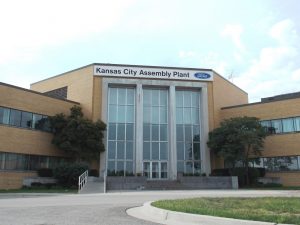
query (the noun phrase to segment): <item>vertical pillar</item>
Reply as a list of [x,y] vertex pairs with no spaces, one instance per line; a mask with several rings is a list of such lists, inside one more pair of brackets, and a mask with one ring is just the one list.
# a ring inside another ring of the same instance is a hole
[[138,83],[136,87],[136,115],[135,119],[136,125],[135,123],[136,128],[135,132],[136,136],[135,145],[135,169],[136,173],[142,173],[143,171],[142,163],[143,163],[143,116],[143,101],[142,84]]
[[177,178],[177,161],[176,142],[176,98],[175,87],[176,86],[172,85],[169,88],[169,122],[168,120],[169,128],[169,174],[169,179],[174,180],[178,179]]
[[[108,97],[108,83],[105,78],[103,78],[102,83],[102,92],[101,107],[103,107],[99,110],[101,110],[101,120],[108,125],[107,113],[108,111],[108,101],[107,103]],[[103,178],[104,176],[104,174],[107,168],[106,169],[107,161],[107,138],[107,132],[104,132],[103,142],[104,142],[105,151],[100,153],[100,161],[99,176]]]
[[201,170],[202,173],[206,173],[207,175],[211,173],[211,169],[210,154],[209,150],[207,146],[208,136],[209,130],[209,126],[208,122],[209,118],[208,111],[208,99],[207,88],[206,86],[201,88],[201,121]]

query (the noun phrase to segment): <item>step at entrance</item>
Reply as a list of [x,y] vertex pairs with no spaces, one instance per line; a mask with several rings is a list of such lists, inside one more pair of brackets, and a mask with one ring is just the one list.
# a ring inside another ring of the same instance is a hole
[[183,189],[183,187],[180,181],[174,180],[176,181],[170,180],[148,180],[145,185],[145,190],[178,190]]

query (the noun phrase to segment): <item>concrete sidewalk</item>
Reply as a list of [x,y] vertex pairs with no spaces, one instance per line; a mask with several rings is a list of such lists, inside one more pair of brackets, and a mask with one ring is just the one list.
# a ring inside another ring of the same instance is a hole
[[199,215],[186,213],[178,212],[162,209],[155,207],[151,206],[151,202],[145,202],[143,206],[131,208],[126,210],[127,214],[136,218],[157,223],[161,224],[172,225],[285,225],[281,224],[266,222],[252,221],[227,218],[222,217],[218,217],[203,215]]

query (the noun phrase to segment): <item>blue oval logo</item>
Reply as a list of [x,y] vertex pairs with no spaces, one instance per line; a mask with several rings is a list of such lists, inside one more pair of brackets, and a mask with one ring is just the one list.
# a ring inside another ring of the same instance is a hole
[[210,74],[201,72],[197,72],[199,73],[195,73],[194,76],[195,77],[199,79],[208,79],[212,76]]

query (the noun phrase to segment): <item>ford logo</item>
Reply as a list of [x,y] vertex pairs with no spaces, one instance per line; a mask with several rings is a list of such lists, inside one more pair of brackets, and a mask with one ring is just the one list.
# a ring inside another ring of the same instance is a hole
[[199,73],[195,73],[194,76],[195,77],[199,79],[208,79],[212,76],[210,74],[201,72],[197,72]]

